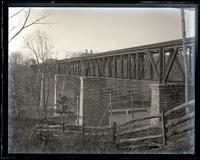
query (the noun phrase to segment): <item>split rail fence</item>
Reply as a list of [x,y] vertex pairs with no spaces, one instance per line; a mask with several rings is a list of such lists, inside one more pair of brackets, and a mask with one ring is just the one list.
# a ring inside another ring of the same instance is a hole
[[61,125],[38,125],[36,128],[37,132],[43,131],[47,131],[51,132],[55,135],[59,136],[60,133],[69,134],[79,134],[79,137],[81,137],[81,144],[83,145],[89,141],[93,141],[98,142],[98,144],[110,145],[112,148],[123,151],[132,151],[136,149],[142,148],[146,148],[161,147],[168,145],[175,145],[175,146],[181,142],[187,145],[194,145],[194,128],[195,130],[194,121],[195,114],[194,111],[194,106],[195,102],[196,101],[192,100],[187,103],[182,104],[175,107],[167,111],[165,111],[160,114],[152,115],[132,120],[123,124],[118,125],[114,122],[111,127],[91,127],[83,125],[66,124],[63,128]]

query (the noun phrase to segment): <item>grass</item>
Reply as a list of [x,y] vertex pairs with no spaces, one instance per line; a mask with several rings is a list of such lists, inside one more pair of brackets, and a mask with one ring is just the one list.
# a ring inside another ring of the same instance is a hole
[[160,148],[152,148],[140,149],[134,150],[130,152],[121,152],[117,150],[112,147],[111,143],[103,143],[95,141],[101,139],[98,137],[94,137],[92,138],[87,136],[84,138],[84,142],[82,145],[81,138],[81,134],[76,134],[72,133],[64,134],[61,133],[56,136],[49,132],[40,132],[38,135],[34,130],[35,124],[56,124],[55,122],[47,120],[47,121],[35,119],[26,118],[26,119],[22,118],[20,119],[11,119],[10,123],[12,124],[12,134],[9,135],[9,142],[11,142],[9,145],[9,153],[75,153],[98,153],[96,154],[103,153],[120,153],[143,154],[164,154],[168,153],[172,154],[183,153],[193,153],[195,149],[191,146],[187,146],[180,148],[174,148],[167,146]]
[[40,132],[38,135],[34,130],[34,128],[36,124],[44,124],[48,123],[51,124],[55,123],[51,121],[46,121],[35,119],[26,118],[26,119],[20,118],[22,119],[11,119],[10,122],[11,123],[13,127],[11,136],[9,136],[11,144],[9,144],[9,152],[12,153],[105,153],[113,151],[111,147],[111,145],[107,144],[100,145],[99,143],[95,142],[95,137],[94,140],[93,140],[85,136],[84,143],[82,146],[81,139],[81,135],[79,134],[59,134],[58,136],[54,136],[51,132]]

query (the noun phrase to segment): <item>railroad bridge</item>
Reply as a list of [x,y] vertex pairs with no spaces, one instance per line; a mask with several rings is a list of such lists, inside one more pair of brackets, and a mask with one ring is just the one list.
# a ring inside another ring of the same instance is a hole
[[[153,79],[162,83],[169,81],[184,81],[184,71],[182,49],[182,39],[177,40],[159,43],[142,46],[130,48],[123,49],[95,54],[90,56],[78,58],[74,58],[59,60],[56,67],[58,74],[62,74],[84,76],[89,76],[115,78],[129,79],[142,80],[151,80]],[[192,51],[194,51],[194,39],[187,39],[186,44],[187,48],[189,69],[190,75],[192,74]],[[172,67],[174,63],[177,67],[177,76],[173,77],[169,80],[169,76],[172,71]]]
[[[81,95],[79,96],[80,100],[80,105],[79,112],[81,116],[92,117],[94,124],[88,118],[84,121],[90,125],[97,125],[107,107],[103,106],[102,101],[107,95],[106,94],[102,95],[103,91],[108,88],[112,88],[113,85],[126,82],[126,86],[124,91],[122,90],[118,92],[123,94],[122,96],[127,95],[123,93],[130,93],[128,89],[133,88],[133,94],[127,94],[129,98],[134,96],[126,104],[122,104],[125,106],[124,110],[129,111],[131,103],[135,102],[136,103],[140,101],[146,102],[150,102],[150,114],[157,113],[164,109],[171,108],[184,102],[184,68],[182,47],[183,43],[182,39],[164,42],[129,48],[111,51],[95,54],[88,56],[59,60],[50,65],[52,66],[46,65],[46,70],[51,70],[51,73],[57,75],[64,75],[70,77],[81,77],[86,80],[84,83],[84,90],[85,99],[90,98],[91,101],[95,101],[95,104],[88,104],[87,100],[81,99]],[[193,88],[194,74],[195,38],[188,38],[186,41],[187,55],[189,82],[191,83],[190,88],[190,99],[194,98]],[[100,101],[102,110],[92,116],[92,114],[99,110],[93,106],[98,104]],[[56,89],[57,78],[55,78],[54,89],[54,105],[57,94]],[[122,105],[119,105],[112,108],[117,110],[115,111],[123,110]],[[81,83],[77,82],[75,85],[81,89]],[[97,92],[101,92],[101,98],[97,97]],[[118,102],[122,101],[124,100],[118,98]],[[91,113],[85,113],[87,109]],[[72,78],[70,81],[76,82]],[[117,93],[117,89],[114,89]]]

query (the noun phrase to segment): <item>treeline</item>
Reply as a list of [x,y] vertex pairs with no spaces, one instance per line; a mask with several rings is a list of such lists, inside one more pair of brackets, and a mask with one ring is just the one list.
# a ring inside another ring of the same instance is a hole
[[[30,63],[26,63],[26,61],[24,61],[22,56],[18,53],[14,53],[10,56],[9,61],[9,65],[8,63],[9,68],[8,73],[9,71],[8,78],[8,100],[9,112],[10,116],[15,117],[16,117],[28,116],[29,110],[33,107],[37,107],[34,109],[40,109],[38,108],[37,108],[39,100],[39,89],[36,83],[36,77],[33,72],[30,66]],[[26,110],[27,114],[28,115],[23,115],[23,110]]]

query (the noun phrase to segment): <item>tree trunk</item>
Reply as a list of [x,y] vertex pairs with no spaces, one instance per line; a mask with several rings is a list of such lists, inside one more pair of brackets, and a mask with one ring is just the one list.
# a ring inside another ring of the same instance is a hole
[[36,104],[37,106],[38,115],[40,115],[40,91],[41,87],[40,87],[38,79],[39,74],[38,72],[36,79],[35,91],[36,101],[39,102],[39,104]]
[[[41,110],[42,106],[43,94],[43,73],[41,76],[41,84],[40,97],[40,104],[39,107],[40,105],[39,109]],[[40,112],[40,116],[39,116],[41,119],[41,112]]]
[[45,76],[43,71],[43,113],[45,121],[46,119],[46,114],[45,107],[46,107],[45,100],[46,98],[45,95],[46,97],[45,92],[46,87],[45,84]]

